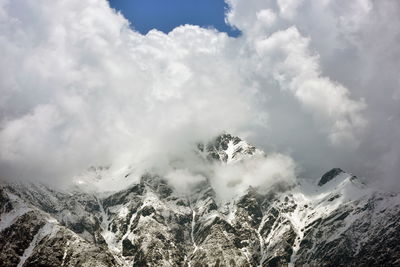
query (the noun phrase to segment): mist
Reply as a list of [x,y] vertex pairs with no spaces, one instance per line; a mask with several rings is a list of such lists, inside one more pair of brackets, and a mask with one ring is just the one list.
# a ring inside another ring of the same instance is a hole
[[[139,174],[151,168],[157,169],[183,190],[193,182],[203,179],[197,172],[184,167],[172,168],[169,163],[177,157],[189,158],[197,142],[210,140],[224,131],[242,137],[271,156],[267,162],[249,163],[214,170],[218,179],[212,181],[222,196],[234,191],[226,185],[232,183],[232,174],[239,175],[240,183],[235,189],[270,184],[271,179],[293,181],[296,176],[315,179],[333,167],[339,167],[387,188],[399,188],[400,81],[397,71],[400,66],[400,4],[395,0],[372,1],[262,0],[228,0],[227,22],[241,31],[241,36],[234,38],[214,29],[188,25],[178,27],[167,34],[154,30],[145,35],[135,32],[135,21],[131,25],[121,14],[110,8],[106,0],[35,1],[29,0],[0,0],[0,46],[2,57],[0,64],[0,176],[7,179],[38,180],[56,184],[67,184],[90,166],[111,166],[115,173],[128,166]],[[181,185],[186,176],[189,182]],[[190,168],[196,168],[191,160]]]

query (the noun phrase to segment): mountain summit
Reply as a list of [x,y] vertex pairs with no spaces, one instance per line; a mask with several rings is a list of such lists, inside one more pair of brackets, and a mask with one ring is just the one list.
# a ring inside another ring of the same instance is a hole
[[[218,201],[215,189],[208,179],[200,181],[185,194],[178,192],[168,179],[155,173],[144,173],[140,180],[123,190],[105,195],[80,191],[60,191],[44,185],[32,183],[21,184],[3,183],[0,188],[0,266],[304,266],[394,266],[400,264],[400,195],[376,191],[364,184],[355,176],[336,168],[323,175],[318,184],[305,180],[299,180],[293,185],[274,184],[266,191],[251,187],[227,202]],[[211,164],[233,164],[259,156],[267,157],[263,152],[239,138],[225,133],[209,143],[198,145],[199,155]]]

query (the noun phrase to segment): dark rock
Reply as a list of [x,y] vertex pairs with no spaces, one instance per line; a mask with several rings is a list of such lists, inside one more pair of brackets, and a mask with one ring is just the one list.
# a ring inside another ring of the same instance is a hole
[[324,185],[325,184],[333,179],[337,176],[342,173],[344,173],[344,171],[339,168],[333,168],[333,169],[324,174],[321,178],[318,184],[320,186]]
[[19,217],[14,224],[7,228],[3,230],[0,234],[0,261],[2,264],[2,266],[17,266],[23,253],[29,246],[34,237],[43,226],[44,225],[44,221],[40,219],[39,214],[33,211],[31,211]]
[[138,248],[134,245],[132,243],[129,239],[124,239],[122,242],[122,255],[125,256],[134,256]]
[[142,216],[146,217],[147,216],[151,215],[151,214],[155,213],[155,209],[151,206],[146,206],[142,208],[141,212]]
[[3,188],[0,187],[0,214],[5,213],[6,213],[10,212],[13,208],[11,201],[8,197],[6,193]]

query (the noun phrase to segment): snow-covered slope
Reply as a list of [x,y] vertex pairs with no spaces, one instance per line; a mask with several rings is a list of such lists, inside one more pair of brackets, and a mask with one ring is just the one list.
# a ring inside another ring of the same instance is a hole
[[[36,184],[3,184],[0,188],[0,266],[304,266],[395,266],[400,264],[400,195],[374,191],[354,176],[337,168],[325,173],[317,183],[299,179],[296,184],[277,184],[262,193],[256,188],[251,188],[226,203],[217,202],[215,192],[208,180],[199,181],[193,189],[185,194],[178,192],[164,178],[152,173],[143,174],[140,181],[121,191],[104,196],[78,191],[63,192]],[[252,155],[265,156],[263,152],[234,136],[224,134],[207,144],[199,145],[200,156],[215,164],[234,164],[242,160],[251,160]]]
[[250,158],[255,155],[264,155],[264,152],[256,148],[238,137],[227,134],[222,134],[216,138],[212,141],[205,144],[199,144],[199,150],[210,160],[214,160],[221,161],[225,163],[231,163]]

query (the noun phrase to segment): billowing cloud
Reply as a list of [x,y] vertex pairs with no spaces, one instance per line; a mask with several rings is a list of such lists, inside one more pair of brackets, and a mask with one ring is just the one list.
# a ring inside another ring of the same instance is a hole
[[[232,9],[227,16],[229,22],[242,30],[249,42],[272,43],[273,40],[282,40],[280,44],[275,46],[277,51],[285,50],[277,64],[269,62],[265,64],[269,69],[264,75],[278,74],[267,81],[278,80],[280,90],[289,89],[305,109],[312,113],[313,123],[293,106],[295,104],[287,97],[282,101],[279,96],[269,103],[270,123],[274,125],[265,132],[267,138],[256,140],[267,146],[289,151],[293,157],[309,170],[312,176],[334,166],[340,166],[359,175],[391,188],[398,188],[399,157],[398,140],[400,112],[399,103],[400,82],[396,71],[400,66],[400,51],[397,46],[400,36],[400,4],[394,0],[375,1],[369,0],[347,1],[314,0],[284,1],[253,1],[227,0]],[[273,22],[264,23],[257,15],[261,10],[267,10],[274,18]],[[274,58],[276,54],[267,53],[267,58]],[[276,108],[273,102],[278,102],[281,108]],[[321,135],[316,133],[321,130],[326,133]],[[325,142],[327,136],[330,140],[331,144]],[[269,88],[276,85],[272,81]]]
[[291,185],[296,181],[296,165],[290,157],[279,154],[273,153],[265,157],[255,156],[249,160],[245,160],[236,164],[220,165],[214,166],[213,173],[210,180],[215,189],[220,201],[228,200],[244,191],[250,187],[256,188],[261,191],[279,183],[283,183]]
[[[143,170],[155,166],[168,166],[170,160],[191,150],[195,142],[209,139],[223,131],[241,135],[269,153],[279,152],[291,156],[303,170],[303,175],[312,176],[330,167],[339,166],[368,177],[377,177],[396,183],[392,175],[398,171],[399,149],[395,145],[399,131],[399,80],[396,73],[400,60],[398,47],[400,19],[396,15],[400,9],[396,1],[326,1],[309,0],[295,1],[227,0],[231,8],[226,17],[228,22],[242,31],[241,37],[232,38],[215,30],[188,25],[178,27],[168,34],[154,30],[143,36],[134,30],[135,22],[131,25],[104,0],[37,1],[25,0],[0,0],[0,46],[2,57],[0,64],[0,169],[3,177],[65,181],[92,165],[135,166]],[[259,165],[263,173],[269,165],[289,180],[294,174],[294,164],[288,156],[277,154],[280,162]],[[180,181],[187,169],[167,171],[172,181]],[[254,179],[243,179],[245,185],[259,185],[263,179],[259,173],[254,173]],[[221,181],[227,176],[221,171]]]
[[131,30],[127,21],[108,6],[107,1],[70,1],[66,3],[59,1],[2,1],[2,25],[1,40],[5,58],[1,64],[1,88],[2,92],[0,141],[2,146],[0,154],[3,176],[28,178],[33,177],[60,180],[72,176],[91,165],[108,165],[118,161],[122,166],[146,162],[145,166],[164,165],[172,157],[194,147],[196,141],[209,139],[224,130],[237,131],[245,122],[253,120],[251,96],[231,57],[234,40],[222,33],[193,26],[180,27],[167,35],[155,30],[144,36]]

